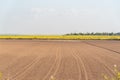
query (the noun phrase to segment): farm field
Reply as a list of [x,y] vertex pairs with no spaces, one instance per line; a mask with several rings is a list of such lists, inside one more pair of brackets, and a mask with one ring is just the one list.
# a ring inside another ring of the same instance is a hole
[[112,36],[108,35],[0,35],[0,39],[34,39],[47,40],[120,40],[120,36],[118,35],[110,35]]
[[0,40],[0,72],[2,72],[2,80],[7,80],[5,79],[14,80],[50,80],[51,75],[52,76],[58,80],[103,80],[103,74],[106,74],[112,77],[113,76],[115,75],[113,68],[114,65],[117,65],[120,70],[120,41],[114,40],[76,40],[78,41],[72,40]]

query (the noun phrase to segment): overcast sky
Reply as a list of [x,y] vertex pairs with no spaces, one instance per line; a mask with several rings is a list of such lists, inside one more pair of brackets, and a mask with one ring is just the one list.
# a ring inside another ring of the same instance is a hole
[[0,0],[0,34],[61,34],[75,32],[120,32],[120,0]]

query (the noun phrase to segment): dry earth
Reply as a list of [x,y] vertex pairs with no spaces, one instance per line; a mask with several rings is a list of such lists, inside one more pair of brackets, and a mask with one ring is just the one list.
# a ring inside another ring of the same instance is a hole
[[45,40],[47,41],[41,40],[0,40],[0,70],[3,74],[2,80],[7,80],[5,79],[14,80],[49,80],[50,76],[54,76],[56,79],[57,80],[103,80],[102,74],[106,74],[110,76],[114,76],[115,74],[113,70],[113,65],[117,65],[119,69],[120,67],[120,41],[109,41],[105,40],[97,41],[88,40],[78,41],[51,41]]

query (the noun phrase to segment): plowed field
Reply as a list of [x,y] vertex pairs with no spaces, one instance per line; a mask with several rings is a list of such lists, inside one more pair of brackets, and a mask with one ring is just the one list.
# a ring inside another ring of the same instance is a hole
[[61,41],[39,40],[0,40],[0,72],[2,72],[3,76],[2,75],[2,80],[7,80],[5,79],[14,80],[50,80],[51,75],[52,76],[58,80],[103,80],[102,74],[106,74],[110,76],[114,76],[115,74],[113,70],[113,65],[117,65],[119,69],[120,67],[120,41],[116,41],[98,40],[91,41],[93,40],[69,41]]

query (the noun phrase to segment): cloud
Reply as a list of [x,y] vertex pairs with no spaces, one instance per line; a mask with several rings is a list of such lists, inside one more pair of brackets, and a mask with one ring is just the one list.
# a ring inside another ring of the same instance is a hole
[[103,10],[104,9],[93,9],[89,8],[91,9],[85,8],[33,8],[31,9],[32,15],[33,17],[38,19],[42,17],[59,17],[70,18],[74,17],[87,19],[85,18],[95,18],[103,16],[104,17],[105,16],[105,12],[108,12]]
[[49,8],[33,8],[31,9],[33,16],[41,17],[39,16],[79,16],[80,12],[79,9],[71,8],[63,9]]
[[40,13],[42,10],[43,9],[37,8],[33,8],[30,10],[34,13]]
[[79,16],[80,12],[80,10],[78,9],[72,8],[68,8],[70,9],[65,9],[63,13],[63,15],[68,16]]

